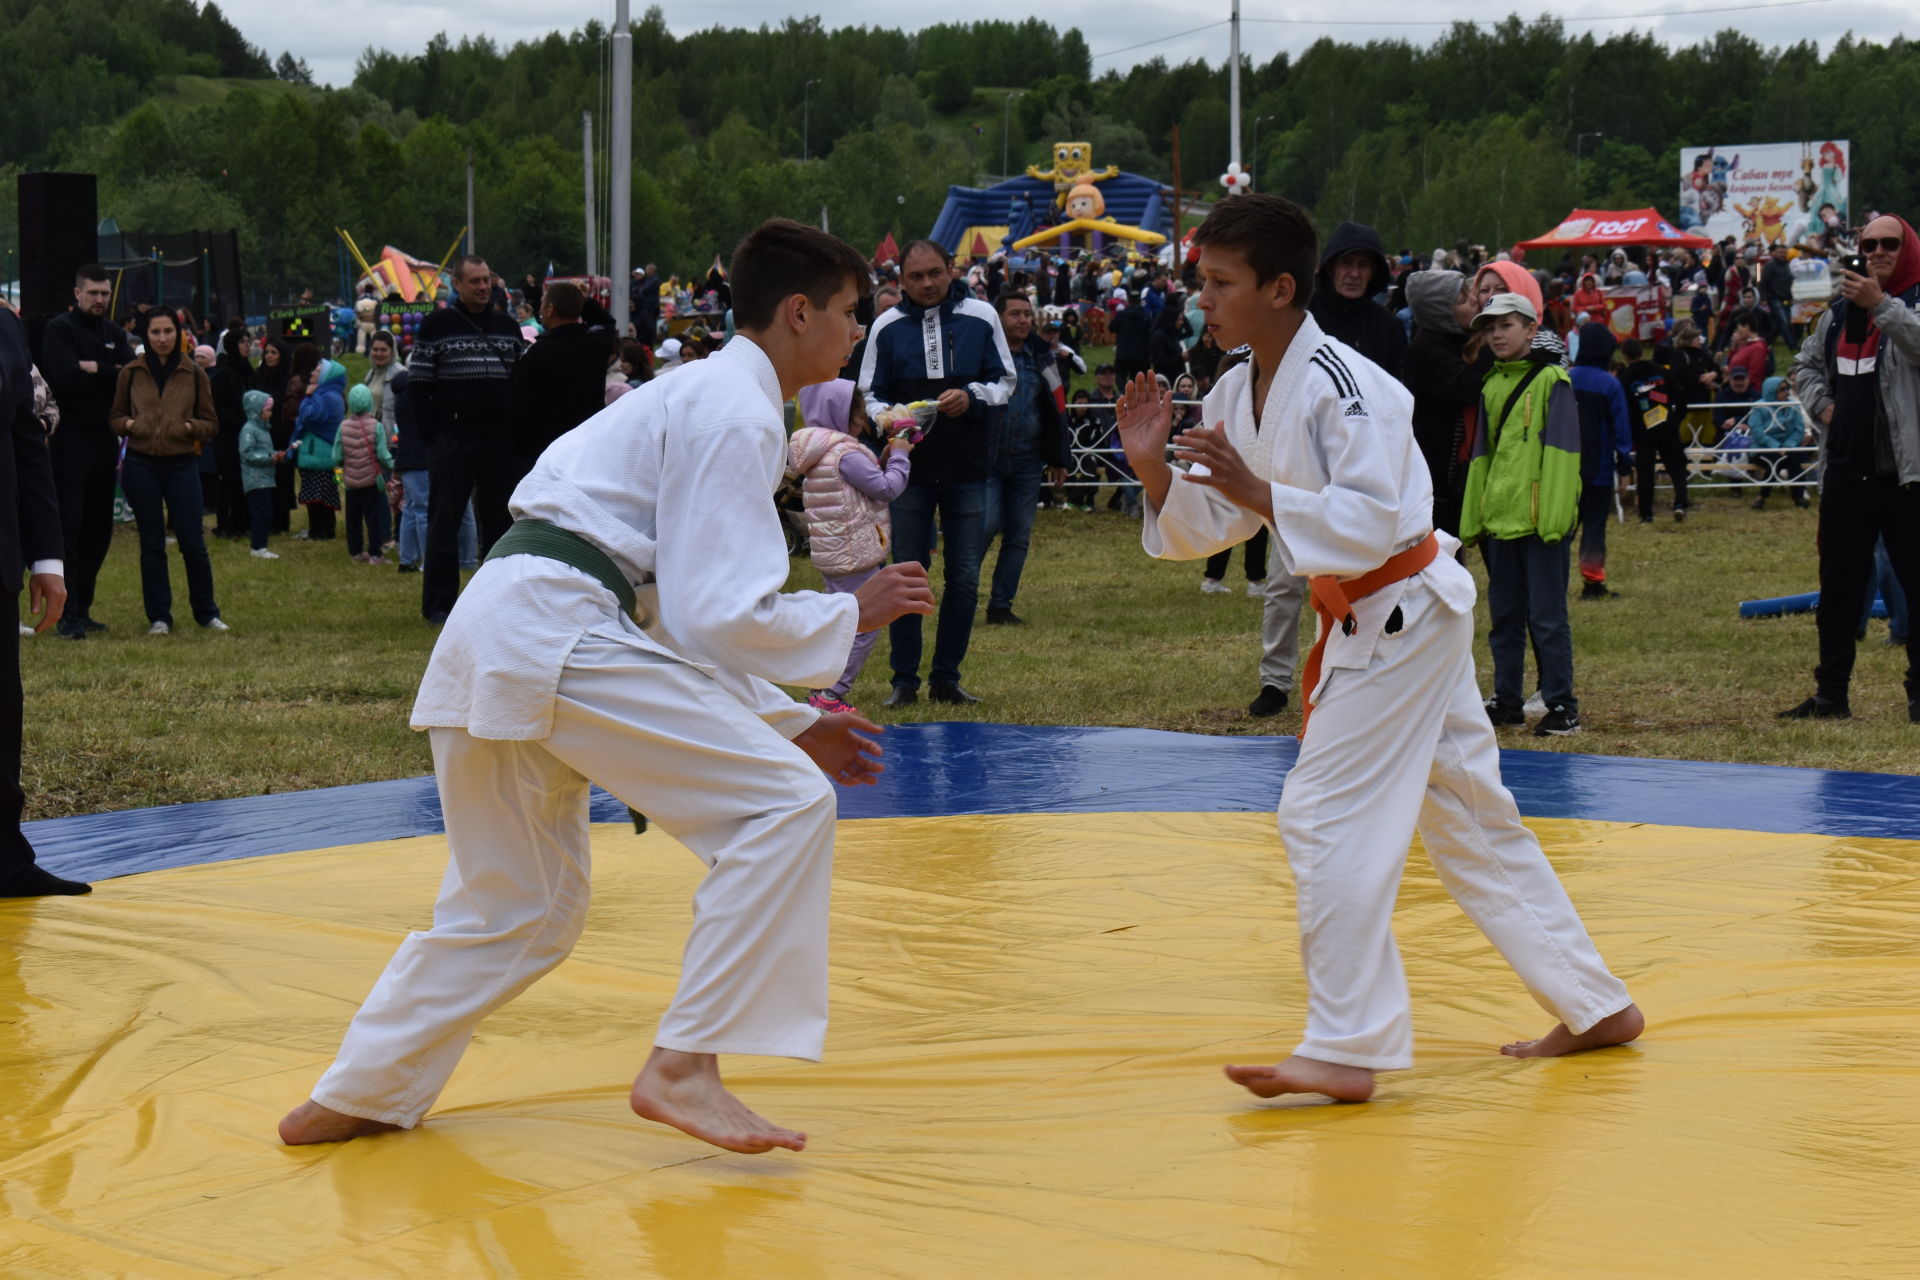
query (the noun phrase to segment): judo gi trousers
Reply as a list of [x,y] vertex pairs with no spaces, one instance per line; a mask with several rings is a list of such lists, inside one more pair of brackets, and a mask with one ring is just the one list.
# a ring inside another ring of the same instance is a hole
[[695,921],[684,950],[679,987],[653,1043],[677,1051],[820,1058],[826,1026],[828,903],[836,804],[831,784],[807,756],[699,670],[612,640],[586,636],[560,676],[550,737],[542,740],[487,740],[450,727],[430,730],[451,855],[430,931],[408,935],[351,1025],[336,1060],[312,1093],[316,1102],[344,1113],[412,1128],[441,1092],[480,1021],[559,964],[581,935],[590,896],[588,821],[589,777],[684,844],[710,868],[694,898]]
[[1627,990],[1607,969],[1534,835],[1521,823],[1514,800],[1500,779],[1497,743],[1474,677],[1470,615],[1450,613],[1416,579],[1405,596],[1406,628],[1380,637],[1367,670],[1334,668],[1324,682],[1296,763],[1286,777],[1278,814],[1280,833],[1296,882],[1302,953],[1309,990],[1307,1034],[1294,1053],[1317,1060],[1383,1071],[1412,1065],[1412,1033],[1408,989],[1390,925],[1397,889],[1416,828],[1444,887],[1505,958],[1537,1001],[1577,1034],[1629,1005]]

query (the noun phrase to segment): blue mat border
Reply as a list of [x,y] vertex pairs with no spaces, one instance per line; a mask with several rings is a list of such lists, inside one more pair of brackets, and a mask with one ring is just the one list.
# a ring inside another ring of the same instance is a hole
[[[1017,726],[951,722],[895,726],[885,734],[889,771],[879,786],[841,791],[841,816],[848,819],[1024,813],[1268,811],[1275,806],[1298,746],[1292,737],[1221,737],[1136,729]],[[1920,778],[1902,775],[1512,750],[1502,752],[1502,772],[1524,815],[1766,832],[1920,839]],[[433,778],[422,778],[88,815],[25,824],[43,865],[59,874],[89,879],[442,832],[444,828]],[[596,788],[591,811],[595,821],[625,821],[625,807]]]

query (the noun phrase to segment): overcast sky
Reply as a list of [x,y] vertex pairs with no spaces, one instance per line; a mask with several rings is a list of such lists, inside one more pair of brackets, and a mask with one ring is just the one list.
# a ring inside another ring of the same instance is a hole
[[[593,18],[610,24],[614,10],[611,0],[329,0],[323,22],[278,0],[222,0],[221,8],[246,37],[276,58],[283,49],[305,58],[321,83],[349,84],[357,56],[370,45],[405,53],[418,53],[433,34],[444,30],[455,43],[464,35],[486,35],[502,46],[557,30],[574,30]],[[1570,31],[1650,30],[1670,44],[1689,44],[1734,25],[1768,47],[1813,38],[1824,48],[1849,29],[1859,38],[1885,42],[1910,25],[1911,6],[1862,0],[1800,0],[1789,5],[1767,0],[1736,8],[1727,0],[1591,0],[1586,6],[1559,6]],[[1471,3],[1382,0],[1361,10],[1325,0],[1294,4],[1268,0],[1243,0],[1243,53],[1262,64],[1283,50],[1297,53],[1325,34],[1349,42],[1398,37],[1429,43],[1451,19],[1504,12]],[[1053,17],[1057,27],[1080,26],[1095,57],[1095,73],[1162,55],[1172,63],[1202,57],[1217,63],[1226,59],[1228,0],[1172,6],[1161,0],[1098,0],[1097,4],[1065,6],[1074,17]],[[828,9],[777,0],[667,0],[660,6],[677,35],[718,24],[753,27]],[[828,25],[900,26],[903,22],[899,0],[835,0]],[[973,0],[953,14],[1014,20],[1048,15],[1047,7],[1019,0]],[[1345,12],[1381,25],[1324,25],[1256,20],[1331,17]],[[1567,18],[1566,10],[1604,15],[1642,15],[1689,10],[1691,15],[1581,21]],[[1214,16],[1223,25],[1181,36]],[[1537,1],[1516,10],[1531,16],[1548,7]],[[647,4],[634,0],[630,10],[637,17]]]

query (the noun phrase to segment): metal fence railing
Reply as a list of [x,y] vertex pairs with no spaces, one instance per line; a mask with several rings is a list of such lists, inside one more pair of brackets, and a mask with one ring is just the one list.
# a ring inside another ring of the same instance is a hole
[[[1820,452],[1816,433],[1797,401],[1753,401],[1699,406],[1701,412],[1709,412],[1720,421],[1706,430],[1685,416],[1679,421],[1690,484],[1713,489],[1750,489],[1762,487],[1817,488],[1820,474]],[[1139,481],[1133,476],[1113,431],[1113,405],[1068,405],[1074,437],[1067,486],[1139,487]],[[1731,433],[1755,409],[1790,410],[1802,421],[1803,445],[1763,449]],[[1176,414],[1200,406],[1200,401],[1176,400]],[[1656,489],[1671,488],[1663,470],[1657,473]]]

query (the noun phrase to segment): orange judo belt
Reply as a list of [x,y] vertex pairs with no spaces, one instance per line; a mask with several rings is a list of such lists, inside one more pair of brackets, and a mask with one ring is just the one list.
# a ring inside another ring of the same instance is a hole
[[1352,635],[1356,625],[1351,604],[1395,583],[1402,581],[1424,570],[1438,556],[1437,538],[1430,532],[1420,543],[1396,554],[1376,568],[1355,578],[1342,580],[1332,575],[1320,575],[1309,579],[1311,601],[1319,623],[1316,639],[1308,657],[1305,672],[1303,715],[1299,738],[1304,739],[1313,708],[1313,693],[1318,688],[1325,647],[1336,620],[1344,634]]

